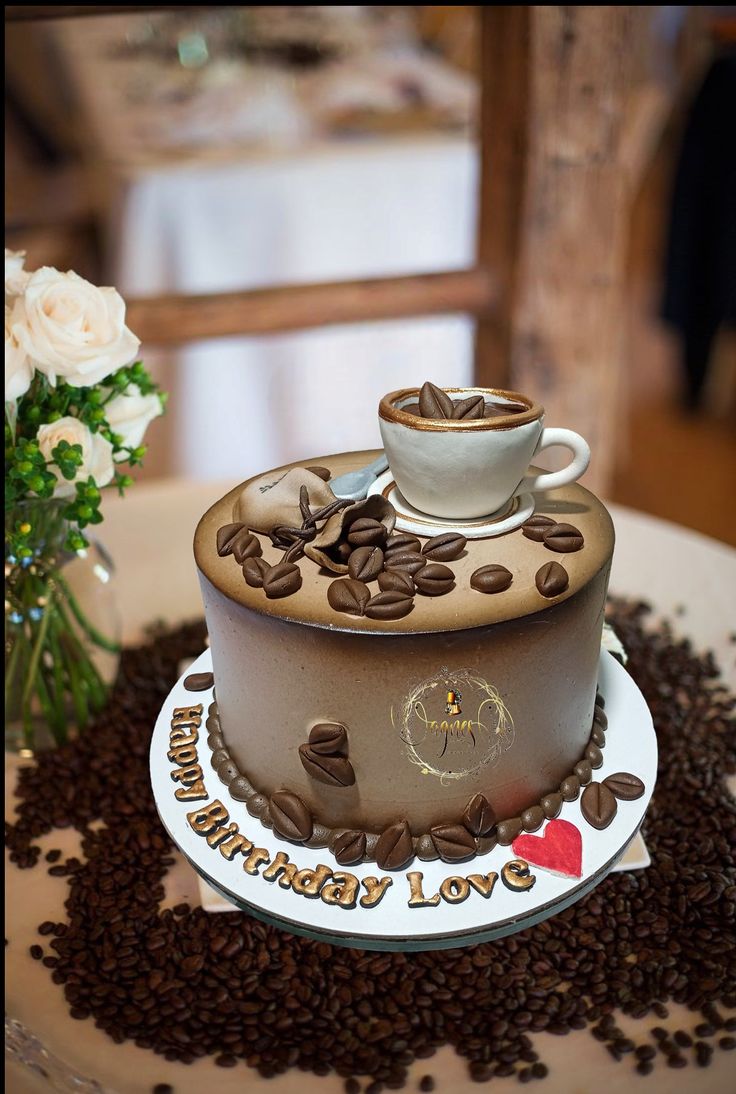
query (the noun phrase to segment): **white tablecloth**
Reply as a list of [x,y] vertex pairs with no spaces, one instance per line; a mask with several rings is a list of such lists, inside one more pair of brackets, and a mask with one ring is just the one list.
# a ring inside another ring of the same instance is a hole
[[[467,266],[472,262],[477,164],[471,142],[455,137],[427,137],[336,146],[247,162],[145,171],[128,182],[122,194],[115,250],[115,282],[124,295],[211,292],[289,283],[430,272]],[[380,444],[375,409],[382,393],[429,379],[458,387],[470,381],[472,366],[472,323],[459,316],[360,325],[260,338],[220,340],[185,348],[180,354],[167,443],[172,446],[169,469],[196,478],[243,476],[313,453],[370,447]]]

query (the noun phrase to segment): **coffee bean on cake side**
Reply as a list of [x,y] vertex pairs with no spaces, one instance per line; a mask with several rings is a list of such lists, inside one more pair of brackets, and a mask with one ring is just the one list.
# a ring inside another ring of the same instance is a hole
[[[166,1060],[190,1062],[208,1055],[223,1067],[248,1064],[267,1077],[300,1068],[393,1089],[407,1081],[408,1067],[447,1043],[466,1059],[470,1076],[480,1082],[503,1075],[542,1080],[547,1070],[536,1032],[563,1034],[585,1027],[632,1075],[675,1066],[708,1067],[717,1052],[732,1050],[736,972],[733,925],[736,908],[736,816],[723,777],[736,771],[733,697],[717,685],[717,670],[710,655],[699,657],[665,630],[648,631],[644,606],[613,601],[610,617],[629,655],[628,667],[650,706],[659,739],[659,778],[642,830],[653,860],[648,870],[611,874],[590,895],[551,919],[503,940],[455,950],[409,954],[353,950],[298,938],[237,912],[210,916],[197,907],[162,908],[165,872],[174,862],[171,843],[160,823],[148,785],[148,751],[152,726],[185,658],[198,656],[206,643],[203,624],[190,625],[122,655],[120,676],[109,705],[83,737],[24,766],[19,775],[17,820],[6,828],[6,841],[16,866],[52,869],[69,887],[63,921],[40,924],[38,944],[53,982],[62,986],[72,1016],[94,1022],[117,1044],[129,1040],[162,1056],[158,1078],[178,1084],[166,1071]],[[42,857],[36,840],[53,829],[73,826],[81,833],[84,858]],[[691,1021],[667,1028],[670,999],[691,1009]],[[627,1038],[616,1023],[616,1011],[641,1020]],[[554,816],[560,795],[549,794],[544,812]],[[483,825],[487,807],[479,801],[471,819]],[[125,793],[120,790],[121,756],[127,773]],[[675,1037],[679,1029],[693,1041],[691,1048]],[[362,849],[345,841],[349,859]]]

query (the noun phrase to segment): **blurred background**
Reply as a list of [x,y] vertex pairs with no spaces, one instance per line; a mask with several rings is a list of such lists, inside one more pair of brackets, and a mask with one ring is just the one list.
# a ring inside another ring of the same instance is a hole
[[[500,55],[479,32],[479,7],[461,6],[224,7],[73,9],[81,18],[39,18],[50,9],[6,7],[6,247],[28,251],[27,267],[71,268],[98,284],[114,284],[127,300],[457,270],[475,265],[479,212],[480,68]],[[546,403],[549,423],[581,430],[593,443],[595,460],[585,482],[603,496],[736,544],[736,212],[736,7],[650,6],[641,8],[555,8],[535,37],[528,124],[533,183],[528,183],[515,285],[516,312],[506,380]],[[466,315],[450,314],[157,347],[145,343],[142,356],[171,394],[167,416],[151,428],[144,478],[240,479],[288,460],[379,444],[375,408],[383,392],[429,379],[449,387],[473,382],[475,321]],[[599,308],[606,346],[597,346],[587,310]],[[580,147],[589,147],[578,201],[575,169]],[[606,187],[592,183],[600,156],[606,157]],[[570,45],[570,81],[564,84],[567,60],[558,43]]]

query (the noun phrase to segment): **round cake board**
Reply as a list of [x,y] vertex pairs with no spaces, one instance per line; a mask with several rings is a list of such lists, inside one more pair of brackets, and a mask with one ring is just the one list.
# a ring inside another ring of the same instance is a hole
[[[327,848],[315,849],[285,841],[248,813],[244,803],[234,800],[209,763],[210,750],[204,725],[213,691],[191,692],[183,685],[187,674],[211,672],[211,654],[207,649],[176,683],[163,705],[152,736],[150,762],[152,788],[159,815],[169,835],[196,871],[219,893],[252,916],[298,935],[360,949],[404,951],[456,948],[513,934],[557,914],[590,892],[607,876],[636,834],[646,812],[657,777],[657,742],[649,710],[640,691],[620,662],[602,649],[598,679],[608,721],[603,766],[593,773],[597,782],[621,770],[638,776],[645,785],[644,795],[633,801],[618,801],[615,817],[604,831],[595,830],[583,817],[579,800],[565,803],[556,821],[547,821],[535,835],[539,843],[524,835],[525,858],[513,846],[496,846],[491,852],[462,863],[414,860],[400,871],[384,871],[373,862],[341,867]],[[185,724],[197,755],[188,766],[201,765],[202,777],[186,788],[177,777],[183,770],[168,754]],[[579,873],[571,877],[568,836],[582,851]],[[287,860],[299,870],[290,883],[283,870],[275,878],[269,868]],[[550,860],[551,845],[559,843],[565,863]],[[344,904],[329,902],[340,895]],[[199,795],[181,800],[182,793]]]

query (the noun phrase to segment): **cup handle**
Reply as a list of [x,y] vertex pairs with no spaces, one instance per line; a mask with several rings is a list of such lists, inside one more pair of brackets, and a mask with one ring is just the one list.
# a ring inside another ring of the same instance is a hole
[[563,428],[544,428],[541,434],[533,455],[535,456],[544,449],[556,445],[564,446],[573,453],[573,458],[567,466],[559,470],[551,472],[542,472],[524,477],[514,493],[515,496],[522,493],[553,489],[574,482],[584,474],[590,463],[590,448],[584,438],[574,431]]

